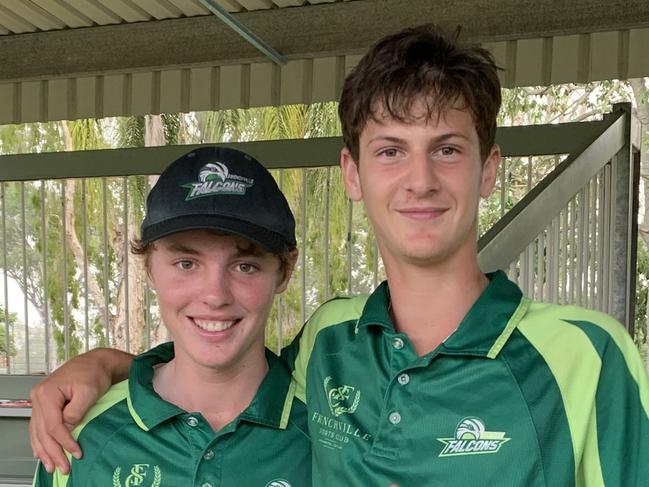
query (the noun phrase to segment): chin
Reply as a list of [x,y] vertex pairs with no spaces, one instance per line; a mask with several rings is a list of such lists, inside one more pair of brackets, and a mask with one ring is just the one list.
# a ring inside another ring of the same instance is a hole
[[404,250],[402,254],[408,262],[416,265],[423,266],[435,265],[447,261],[453,253],[449,248],[440,248],[429,242],[427,245],[416,245]]
[[426,261],[431,260],[436,260],[446,254],[436,243],[429,241],[426,242],[418,243],[415,245],[410,245],[406,248],[402,249],[402,254],[408,258],[418,260],[422,260]]
[[415,266],[420,267],[427,267],[434,266],[443,261],[444,260],[433,256],[410,255],[406,255],[406,261]]

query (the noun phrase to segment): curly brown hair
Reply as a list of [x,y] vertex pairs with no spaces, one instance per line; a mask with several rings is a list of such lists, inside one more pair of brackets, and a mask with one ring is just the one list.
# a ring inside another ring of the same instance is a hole
[[459,43],[459,29],[452,36],[436,25],[427,24],[403,30],[380,40],[367,52],[345,80],[340,98],[339,111],[344,143],[355,161],[359,161],[359,137],[368,120],[377,118],[377,110],[405,123],[411,121],[414,104],[424,102],[428,119],[442,115],[452,107],[469,110],[473,118],[480,143],[481,156],[484,161],[495,142],[496,120],[501,103],[501,90],[497,66],[491,53],[481,47],[464,45]]

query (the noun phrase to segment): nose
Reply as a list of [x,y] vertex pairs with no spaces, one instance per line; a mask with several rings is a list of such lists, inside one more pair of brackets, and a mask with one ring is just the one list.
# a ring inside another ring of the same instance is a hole
[[233,302],[232,284],[227,271],[219,266],[207,269],[204,273],[200,286],[201,300],[211,308],[216,309],[229,305]]
[[412,152],[408,164],[408,168],[406,182],[406,189],[416,195],[426,195],[439,189],[439,181],[435,172],[436,170],[434,162],[427,151],[418,151]]

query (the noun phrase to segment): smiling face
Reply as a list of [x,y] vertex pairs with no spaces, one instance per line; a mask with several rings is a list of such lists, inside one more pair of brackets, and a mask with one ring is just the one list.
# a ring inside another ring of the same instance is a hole
[[432,118],[426,116],[427,111],[421,102],[415,109],[410,120],[406,122],[383,116],[369,120],[359,137],[359,159],[356,164],[348,150],[344,149],[341,155],[341,163],[347,193],[352,200],[363,201],[368,217],[372,224],[386,269],[406,263],[418,266],[431,266],[452,262],[477,264],[476,247],[477,215],[480,197],[487,197],[492,191],[500,158],[498,146],[493,147],[483,162],[480,153],[480,143],[471,114],[464,110],[453,109]]
[[255,361],[264,361],[264,329],[275,294],[285,291],[292,265],[285,274],[281,270],[278,256],[262,250],[239,236],[218,234],[203,230],[195,230],[173,234],[156,241],[149,257],[149,276],[151,284],[157,295],[162,319],[172,335],[175,345],[175,360],[181,363],[221,371],[229,370],[242,365],[259,366]]

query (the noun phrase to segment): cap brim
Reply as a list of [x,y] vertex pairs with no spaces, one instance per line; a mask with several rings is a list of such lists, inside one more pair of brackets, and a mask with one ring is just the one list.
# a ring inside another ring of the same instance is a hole
[[148,225],[142,232],[141,240],[142,244],[146,245],[159,239],[175,233],[192,230],[214,230],[236,235],[245,238],[271,252],[277,254],[296,245],[295,242],[289,242],[279,234],[242,220],[216,215],[187,215],[174,218],[157,223]]

